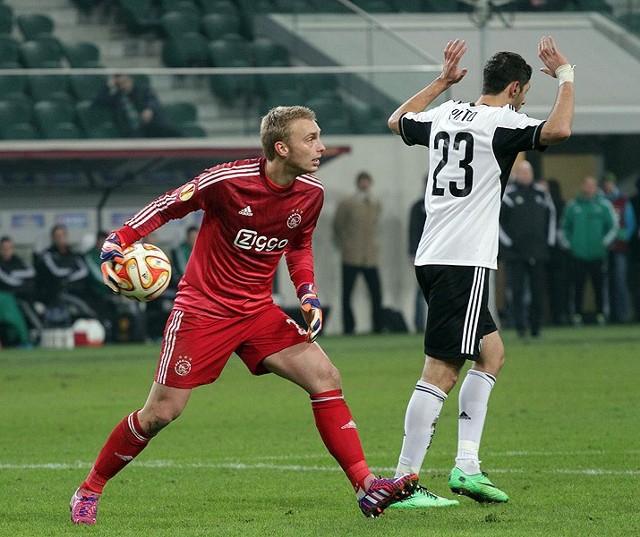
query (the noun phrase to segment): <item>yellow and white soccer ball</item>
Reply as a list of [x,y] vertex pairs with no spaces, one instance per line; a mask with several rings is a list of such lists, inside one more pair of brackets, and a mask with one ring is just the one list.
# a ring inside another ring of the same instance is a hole
[[115,272],[121,278],[120,289],[120,294],[132,300],[143,302],[154,300],[166,290],[171,280],[171,264],[165,253],[158,247],[151,244],[136,243],[123,250],[124,258],[122,264],[115,264]]

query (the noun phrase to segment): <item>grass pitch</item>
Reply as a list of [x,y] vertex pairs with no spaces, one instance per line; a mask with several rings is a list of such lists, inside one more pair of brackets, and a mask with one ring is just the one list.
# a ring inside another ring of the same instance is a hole
[[[640,526],[640,436],[639,427],[640,327],[613,327],[547,330],[544,341],[527,344],[504,332],[508,360],[493,391],[481,454],[485,471],[512,499],[507,505],[480,505],[465,497],[458,508],[408,511],[391,510],[381,519],[365,519],[359,512],[349,483],[323,446],[314,425],[307,394],[295,386],[272,375],[253,379],[238,359],[233,358],[216,384],[195,390],[184,414],[108,485],[101,500],[97,527],[73,527],[68,516],[68,499],[88,471],[107,435],[121,418],[144,403],[157,364],[158,346],[112,346],[99,349],[0,351],[0,536],[64,536],[68,535],[133,536],[357,536],[420,535],[457,536],[615,536],[635,534]],[[370,466],[377,474],[392,475],[401,442],[405,407],[422,367],[421,336],[321,337],[321,344],[341,371],[345,394],[358,426]],[[457,387],[446,402],[420,481],[436,493],[451,497],[446,482],[456,449]]]

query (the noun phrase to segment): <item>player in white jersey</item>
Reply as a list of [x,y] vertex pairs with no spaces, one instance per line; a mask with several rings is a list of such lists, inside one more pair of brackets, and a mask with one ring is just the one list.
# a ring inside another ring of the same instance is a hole
[[[416,273],[429,307],[425,339],[425,366],[408,405],[405,417],[405,434],[396,474],[420,471],[443,404],[456,382],[467,359],[474,361],[460,389],[459,404],[458,452],[449,479],[450,490],[482,502],[507,502],[508,496],[494,485],[481,470],[478,454],[490,393],[504,361],[504,346],[487,306],[489,269],[497,268],[499,216],[502,195],[512,166],[519,152],[533,149],[541,150],[564,141],[570,136],[574,105],[573,68],[559,51],[552,37],[542,37],[538,45],[538,54],[544,65],[541,71],[559,80],[559,87],[554,106],[546,121],[532,119],[519,112],[530,86],[531,68],[520,55],[510,52],[498,52],[484,66],[482,95],[474,102],[450,101],[425,111],[436,98],[466,75],[467,69],[458,66],[467,48],[464,41],[456,40],[445,45],[442,75],[399,107],[389,118],[389,127],[409,145],[422,145],[429,148],[429,178],[425,194],[426,224],[415,258]],[[413,496],[395,506],[410,508],[458,504],[419,488]]]

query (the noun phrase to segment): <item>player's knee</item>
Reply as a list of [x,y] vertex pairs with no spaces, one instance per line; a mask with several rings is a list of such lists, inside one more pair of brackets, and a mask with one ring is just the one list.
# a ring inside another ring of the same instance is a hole
[[319,374],[320,380],[323,386],[323,389],[328,390],[340,389],[341,385],[341,377],[338,369],[334,365],[329,362],[322,369]]
[[182,410],[169,405],[159,405],[153,408],[144,416],[139,416],[140,422],[144,432],[150,435],[155,435],[180,416]]

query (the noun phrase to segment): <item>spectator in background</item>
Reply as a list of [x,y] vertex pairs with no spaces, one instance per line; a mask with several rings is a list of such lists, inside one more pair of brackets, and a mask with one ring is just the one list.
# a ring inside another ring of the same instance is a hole
[[382,209],[381,201],[375,198],[371,192],[373,180],[370,174],[363,171],[356,176],[356,193],[346,198],[339,203],[333,222],[334,235],[341,253],[342,263],[342,298],[343,330],[344,334],[353,334],[355,329],[355,320],[351,306],[351,296],[356,279],[359,274],[363,275],[370,294],[372,307],[372,322],[373,332],[380,333],[382,329],[382,296],[378,264],[378,232],[379,220]]
[[34,265],[36,272],[36,298],[42,301],[48,309],[45,318],[46,323],[63,325],[71,322],[71,311],[76,310],[80,316],[96,318],[96,313],[83,299],[87,292],[89,284],[89,270],[82,256],[71,248],[68,242],[68,231],[66,226],[62,224],[56,224],[50,231],[51,246],[39,254],[34,255]]
[[148,84],[137,84],[130,75],[119,74],[113,76],[96,97],[93,102],[94,106],[107,106],[112,108],[115,122],[123,137],[181,137],[180,131],[167,120],[164,116],[160,102],[154,90]]
[[598,185],[595,177],[587,176],[582,181],[580,193],[567,205],[562,221],[563,235],[569,246],[572,258],[572,267],[574,300],[573,325],[583,324],[583,303],[586,280],[589,276],[594,291],[596,306],[596,322],[601,325],[606,324],[605,291],[606,262],[608,253],[608,248],[617,235],[618,229],[617,219],[612,204],[598,192]]
[[[640,322],[640,279],[638,276],[640,273],[640,228],[632,236],[629,242],[629,254],[628,259],[629,263],[628,280],[628,286],[630,291],[631,299],[633,306],[633,313],[635,322]],[[635,184],[636,188],[636,194],[630,198],[630,203],[634,213],[637,222],[640,222],[640,176],[639,174]]]
[[34,268],[27,266],[23,260],[15,254],[14,240],[7,236],[3,236],[0,240],[0,340],[4,346],[15,345],[21,347],[27,347],[31,345],[27,323],[20,305],[21,301],[30,302],[32,298],[33,284],[35,273]]
[[546,287],[552,324],[557,326],[566,325],[569,321],[569,294],[567,288],[569,259],[569,255],[562,237],[561,221],[565,205],[560,184],[557,179],[543,179],[538,182],[547,188],[553,202],[556,214],[557,232],[557,239],[555,245],[549,248],[549,258],[547,265]]
[[186,231],[185,240],[171,251],[172,271],[172,278],[176,282],[178,282],[185,272],[188,260],[190,256],[198,234],[198,226],[189,226]]
[[614,241],[610,244],[608,256],[609,280],[610,322],[623,323],[630,321],[630,294],[627,282],[628,278],[628,262],[629,242],[637,230],[637,219],[633,208],[627,197],[623,195],[616,183],[616,177],[611,173],[607,173],[602,184],[603,194],[611,202],[616,213],[619,227],[618,233]]
[[[516,329],[519,337],[525,337],[528,328],[533,338],[539,338],[542,320],[545,274],[545,265],[549,257],[549,248],[556,243],[556,213],[551,197],[544,187],[534,183],[534,172],[531,164],[524,159],[516,165],[514,182],[507,186],[503,197],[500,215],[500,253],[505,260],[507,271],[507,285],[511,287],[514,319]],[[527,282],[530,296],[528,323],[525,318]]]
[[[411,207],[408,231],[408,244],[410,260],[413,268],[416,253],[422,234],[426,219],[426,214],[424,194],[419,199],[415,201]],[[416,288],[414,311],[414,327],[416,332],[420,333],[424,332],[426,325],[426,302],[423,292],[418,284]],[[428,179],[428,173],[424,180],[425,189]]]

